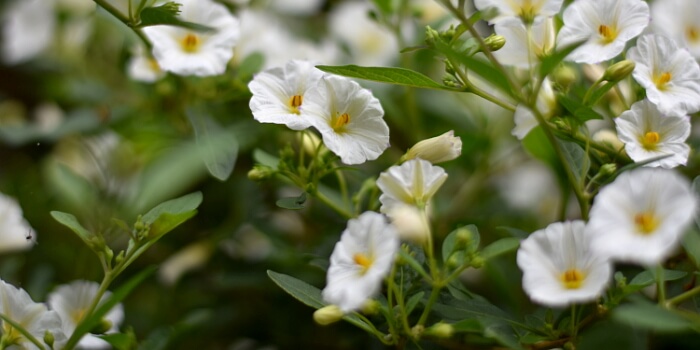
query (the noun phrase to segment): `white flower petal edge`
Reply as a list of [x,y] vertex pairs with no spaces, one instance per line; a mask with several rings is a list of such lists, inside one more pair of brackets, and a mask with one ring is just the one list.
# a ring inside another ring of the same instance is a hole
[[323,141],[327,148],[340,157],[343,163],[350,165],[363,163],[368,160],[373,160],[379,157],[389,145],[389,129],[383,118],[384,112],[378,99],[374,97],[370,91],[361,87],[357,82],[338,76],[326,75],[319,86],[321,92],[307,97],[308,103],[303,109],[304,114],[308,114],[311,124],[321,133]]
[[[82,320],[96,295],[99,288],[99,284],[95,282],[79,280],[57,287],[48,297],[47,302],[51,308],[57,312],[61,319],[63,326],[63,330],[67,336],[72,335],[78,325]],[[111,349],[110,344],[94,335],[88,333],[79,341],[79,347],[86,349]],[[117,304],[103,318],[111,322],[112,326],[106,333],[113,333],[118,332],[118,327],[121,323],[124,317],[124,312],[121,304]],[[100,303],[101,303],[111,296],[111,292],[106,292],[101,298]]]
[[551,17],[557,14],[561,8],[563,0],[475,0],[474,5],[478,10],[483,11],[491,7],[498,9],[498,15],[489,21],[489,24],[500,23],[505,22],[510,23],[516,20],[522,22],[521,18],[530,18],[536,23],[547,17]]
[[700,23],[697,22],[700,17],[700,1],[694,0],[656,0],[651,3],[652,23],[655,33],[664,35],[672,39],[680,45],[688,49],[695,58],[700,58]]
[[394,227],[388,223],[383,215],[373,212],[365,212],[356,219],[349,220],[347,228],[343,231],[340,241],[336,244],[330,259],[330,266],[327,273],[327,284],[322,293],[322,297],[326,302],[336,305],[345,313],[360,309],[366,301],[379,291],[384,278],[389,272],[393,264],[395,255],[399,247],[398,235]]
[[421,159],[414,159],[404,163],[399,166],[393,166],[380,174],[376,183],[382,194],[379,199],[382,204],[380,211],[384,213],[390,213],[397,207],[402,205],[421,206],[427,206],[429,201],[446,180],[448,175],[443,168],[436,166],[425,160]]
[[10,197],[0,193],[0,253],[5,252],[26,250],[32,247],[36,241],[36,233],[24,218],[22,210],[17,201]]
[[646,89],[647,98],[658,107],[659,111],[665,115],[685,115],[700,111],[700,67],[687,50],[679,49],[676,43],[671,39],[657,35],[644,35],[637,40],[637,45],[628,51],[627,58],[637,63],[632,77]]
[[541,58],[551,52],[555,46],[556,38],[554,19],[549,18],[545,20],[533,25],[531,29],[532,39],[532,43],[528,38],[527,29],[523,23],[497,23],[494,27],[495,32],[506,39],[505,45],[499,50],[494,53],[495,57],[503,64],[524,68],[534,66],[539,63]]
[[211,0],[181,0],[177,2],[182,4],[179,19],[205,25],[215,29],[214,33],[196,32],[188,29],[172,26],[162,25],[145,27],[143,30],[153,44],[153,54],[162,69],[181,75],[211,76],[224,73],[228,62],[233,55],[233,48],[240,35],[239,21],[222,5]]
[[[59,349],[65,345],[67,338],[62,329],[61,320],[56,312],[48,310],[45,304],[34,302],[25,290],[13,286],[0,279],[0,313],[17,323],[34,336],[38,340],[42,343],[46,332],[50,332],[54,338],[54,348]],[[3,334],[3,338],[10,337],[9,341],[23,349],[38,349],[36,346],[17,331],[14,331]],[[11,327],[2,321],[4,333],[6,331],[5,327]]]
[[570,54],[566,59],[580,63],[597,63],[611,59],[620,54],[623,50],[627,41],[641,34],[650,22],[649,6],[643,0],[579,0],[572,3],[565,11],[563,17],[564,25],[558,35],[557,46],[561,48],[569,46],[578,42],[586,42]]
[[152,83],[164,77],[166,74],[160,67],[157,61],[153,58],[148,56],[142,46],[138,46],[133,51],[133,55],[130,59],[127,65],[128,76],[135,80],[148,83]]
[[599,297],[608,285],[612,272],[611,263],[605,257],[596,254],[591,250],[589,237],[585,233],[585,225],[583,221],[556,222],[543,229],[535,232],[522,242],[517,253],[517,264],[523,272],[523,288],[532,300],[540,304],[552,307],[562,307],[574,303],[579,303],[594,300]]
[[612,183],[603,188],[596,197],[590,213],[590,218],[587,228],[587,234],[591,236],[594,250],[615,260],[637,263],[648,266],[652,266],[660,263],[673,252],[696,212],[697,202],[688,180],[671,170],[656,168],[639,168],[622,174]]
[[679,165],[686,165],[691,148],[685,143],[691,132],[690,118],[686,116],[663,116],[653,104],[647,100],[643,100],[632,105],[631,109],[621,114],[615,121],[619,138],[624,143],[627,154],[636,162],[640,162],[663,155],[668,157],[646,164],[646,166],[653,167],[673,168]]
[[[311,124],[308,117],[304,112],[305,103],[311,94],[319,94],[318,86],[325,74],[316,68],[313,63],[307,61],[291,60],[283,67],[277,67],[266,70],[256,75],[248,86],[253,95],[249,105],[255,119],[261,123],[270,123],[283,124],[294,130],[302,130],[308,128]],[[323,99],[319,95],[318,99]]]

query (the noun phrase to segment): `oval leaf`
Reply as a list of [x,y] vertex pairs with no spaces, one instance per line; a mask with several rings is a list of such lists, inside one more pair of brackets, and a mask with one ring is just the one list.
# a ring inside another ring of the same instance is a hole
[[316,68],[326,72],[343,76],[391,84],[408,86],[420,88],[454,91],[459,91],[438,83],[426,76],[418,72],[403,68],[385,67],[363,67],[354,65],[340,66],[325,66],[321,65]]
[[508,253],[512,252],[518,249],[520,243],[520,239],[511,237],[507,237],[496,241],[490,244],[484,248],[481,252],[481,256],[486,260]]

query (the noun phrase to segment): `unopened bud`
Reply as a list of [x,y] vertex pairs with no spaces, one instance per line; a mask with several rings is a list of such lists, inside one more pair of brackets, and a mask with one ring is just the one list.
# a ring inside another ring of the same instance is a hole
[[420,339],[420,338],[423,334],[425,331],[425,327],[422,325],[417,325],[412,328],[411,327],[411,332],[414,339]]
[[470,265],[474,268],[480,268],[485,264],[485,260],[480,256],[479,255],[475,255],[471,257],[470,261]]
[[609,176],[613,174],[617,171],[617,165],[613,163],[609,163],[601,166],[599,173],[602,175]]
[[43,337],[44,343],[50,347],[51,348],[53,348],[53,346],[55,339],[54,335],[50,332],[51,331],[46,330]]
[[433,46],[436,40],[439,40],[439,36],[440,36],[439,32],[435,30],[429,26],[426,26],[426,37],[425,41],[427,45],[432,46]]
[[380,309],[381,306],[379,302],[375,300],[371,299],[368,299],[363,305],[361,310],[363,314],[368,315],[373,315],[378,313]]
[[113,325],[113,323],[109,320],[103,318],[100,321],[90,332],[90,333],[97,334],[103,334],[111,329]]
[[315,311],[313,315],[313,318],[316,323],[323,326],[329,325],[338,321],[341,320],[344,315],[342,311],[338,306],[334,305],[329,305]]
[[266,166],[260,165],[255,165],[248,173],[248,179],[252,180],[253,181],[260,181],[264,180],[268,178],[273,174],[273,170],[270,168]]
[[555,69],[552,74],[553,81],[563,88],[566,88],[570,86],[578,80],[578,74],[576,70],[571,67],[567,65],[561,65]]
[[609,147],[614,150],[619,150],[625,147],[623,142],[622,142],[614,131],[607,129],[601,129],[592,136],[592,139],[597,142],[601,143]]
[[434,336],[438,338],[450,338],[454,333],[454,327],[450,324],[442,322],[439,322],[430,327],[431,328],[426,329],[425,334],[428,335]]
[[450,42],[454,37],[456,33],[455,29],[453,25],[451,25],[450,28],[441,33],[440,35],[444,41],[445,40],[446,42]]
[[493,34],[488,37],[484,39],[484,42],[491,52],[497,51],[501,49],[506,43],[506,38],[500,35]]
[[612,65],[606,69],[602,79],[609,81],[619,81],[627,77],[634,71],[635,67],[635,62],[628,60],[623,60]]
[[463,246],[467,246],[471,243],[472,239],[472,233],[469,229],[462,227],[460,228],[459,228],[456,234],[457,241]]
[[429,139],[423,140],[419,142],[409,149],[405,155],[401,159],[402,162],[412,159],[418,158],[429,161],[434,164],[452,160],[461,155],[462,145],[461,138],[454,136],[454,131],[451,130],[443,134]]

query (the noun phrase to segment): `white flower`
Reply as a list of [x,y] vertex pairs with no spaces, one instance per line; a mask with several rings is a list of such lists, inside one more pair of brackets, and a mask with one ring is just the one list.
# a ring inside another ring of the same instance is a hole
[[644,35],[637,40],[637,45],[628,51],[627,58],[635,62],[636,66],[633,75],[635,80],[646,89],[647,98],[658,107],[659,111],[665,115],[684,115],[700,111],[700,67],[687,50],[680,49],[671,39],[657,35]]
[[348,312],[360,309],[366,301],[379,291],[383,280],[393,265],[395,255],[399,247],[398,236],[393,226],[387,223],[383,215],[373,212],[365,212],[356,219],[349,220],[347,228],[343,231],[340,241],[336,244],[330,259],[330,266],[327,273],[327,284],[322,293],[323,298],[326,302],[336,305],[344,312]]
[[[520,140],[524,139],[532,130],[539,125],[539,124],[532,110],[524,104],[517,104],[514,116],[514,120],[515,126],[512,131],[511,134],[515,136]],[[537,98],[536,105],[540,113],[546,118],[550,117],[554,111],[556,106],[556,98],[550,82],[547,77],[543,82]]]
[[328,17],[330,33],[334,37],[346,44],[352,56],[352,63],[364,66],[383,66],[390,65],[398,56],[400,48],[395,35],[388,29],[379,25],[376,21],[371,20],[368,15],[372,8],[368,2],[347,1],[335,6]]
[[257,74],[248,86],[253,95],[250,101],[250,108],[255,119],[260,122],[267,123],[285,124],[292,130],[302,130],[308,128],[311,124],[308,116],[303,111],[305,104],[311,94],[320,94],[318,85],[325,74],[316,68],[311,62],[305,61],[291,60],[283,67],[272,68]]
[[132,57],[130,59],[127,66],[128,75],[133,79],[139,81],[150,83],[154,82],[164,77],[166,73],[161,68],[157,61],[153,58],[148,56],[142,46],[137,46]]
[[184,28],[165,25],[161,25],[145,27],[143,31],[153,43],[153,54],[160,65],[161,69],[181,75],[212,76],[224,73],[228,62],[233,55],[233,48],[239,37],[239,22],[224,6],[211,0],[178,0],[182,4],[179,19],[208,26],[213,28],[214,32],[199,32]]
[[623,113],[615,121],[620,140],[625,143],[625,150],[632,160],[639,162],[664,155],[671,156],[646,164],[646,166],[655,167],[671,168],[686,164],[690,153],[690,148],[685,142],[689,136],[691,128],[689,116],[663,116],[649,100],[644,100],[634,104],[631,109]]
[[489,21],[490,24],[502,22],[512,22],[515,20],[529,22],[535,21],[535,24],[544,18],[554,16],[560,11],[563,0],[475,0],[474,5],[478,10],[483,11],[489,8],[496,8],[498,11],[498,15]]
[[[99,287],[98,283],[88,281],[78,280],[58,287],[49,295],[47,301],[52,310],[55,310],[61,318],[65,334],[69,336],[73,334],[77,326],[84,318],[97,294]],[[106,314],[103,319],[109,322],[111,326],[105,333],[114,333],[118,332],[118,327],[124,317],[122,304],[118,304]],[[111,347],[107,342],[94,335],[87,333],[80,341],[78,346],[82,349],[110,349]],[[106,299],[110,297],[111,293],[107,291],[102,297],[98,306],[102,304]]]
[[671,170],[655,168],[639,168],[622,174],[611,184],[603,188],[596,197],[590,213],[590,218],[586,233],[592,237],[592,245],[595,250],[613,259],[651,266],[660,263],[675,249],[685,230],[693,219],[696,211],[696,199],[691,189],[689,181]]
[[435,137],[420,141],[408,150],[402,158],[403,161],[418,158],[423,159],[435,164],[455,159],[461,155],[462,147],[462,142],[460,137],[453,136],[455,131],[451,130],[443,134]]
[[30,59],[38,55],[48,47],[52,41],[56,25],[56,20],[54,12],[54,1],[40,0],[16,0],[11,2],[2,15],[2,55],[3,61],[9,64],[16,64]]
[[585,225],[583,221],[579,221],[559,222],[551,224],[544,229],[534,232],[526,239],[522,241],[517,254],[517,264],[523,272],[523,288],[533,301],[551,307],[562,307],[574,303],[580,303],[594,300],[600,296],[609,283],[612,271],[611,263],[604,256],[598,255],[591,249],[590,238],[585,232]]
[[430,233],[428,220],[425,212],[412,205],[395,204],[387,214],[397,231],[399,236],[402,240],[416,242],[414,243],[422,244],[428,241]]
[[378,99],[374,97],[370,91],[361,87],[357,82],[338,76],[326,75],[319,86],[321,90],[319,94],[314,93],[307,97],[308,105],[303,108],[305,114],[309,115],[311,124],[321,133],[323,141],[327,148],[340,157],[342,162],[350,165],[363,163],[368,160],[373,160],[380,156],[389,145],[389,129],[383,118],[384,112]]
[[382,204],[380,211],[384,213],[390,213],[397,207],[403,205],[409,205],[419,207],[424,207],[428,205],[429,201],[446,180],[448,175],[441,167],[432,165],[430,162],[420,159],[414,159],[406,162],[399,166],[393,166],[386,171],[381,173],[376,183],[382,194],[379,199]]
[[651,3],[652,23],[655,32],[666,36],[672,39],[680,45],[687,48],[696,59],[700,57],[700,23],[697,22],[700,17],[700,1],[694,0],[656,0]]
[[494,53],[495,57],[504,65],[510,65],[523,68],[527,68],[533,66],[539,62],[541,58],[550,53],[554,48],[556,37],[555,28],[553,19],[549,18],[531,26],[531,36],[532,40],[529,39],[527,29],[522,22],[514,23],[504,23],[500,22],[495,25],[495,32],[506,39],[505,45],[499,50]]
[[36,241],[36,234],[27,221],[23,218],[22,210],[18,203],[12,198],[0,193],[0,252],[6,252],[30,249]]
[[620,54],[624,49],[626,42],[642,33],[650,21],[649,9],[647,3],[641,0],[579,0],[574,2],[565,10],[563,18],[564,26],[559,32],[557,46],[562,48],[585,40],[585,43],[572,52],[566,59],[580,63],[597,63],[611,59]]
[[[37,303],[33,301],[26,291],[17,288],[1,280],[0,281],[0,313],[17,323],[28,332],[42,344],[46,332],[50,332],[54,337],[54,349],[61,349],[67,340],[67,338],[62,329],[61,319],[55,311],[49,311],[43,303]],[[16,345],[22,349],[39,349],[17,330],[7,323],[2,320],[2,336],[7,345]]]

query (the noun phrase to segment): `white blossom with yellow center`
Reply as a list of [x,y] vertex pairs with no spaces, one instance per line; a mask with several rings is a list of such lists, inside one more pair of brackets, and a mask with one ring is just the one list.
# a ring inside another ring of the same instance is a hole
[[581,42],[585,42],[570,54],[566,59],[579,63],[588,63],[592,64],[602,62],[613,58],[623,52],[627,42],[639,35],[648,26],[650,19],[649,8],[646,2],[639,0],[578,0],[569,5],[565,11],[563,17],[564,25],[559,32],[557,42],[557,47],[566,47]]
[[689,116],[663,116],[653,104],[647,100],[643,100],[632,105],[631,109],[621,114],[615,121],[620,140],[624,143],[627,154],[636,162],[640,162],[662,156],[667,157],[647,164],[645,166],[654,167],[672,168],[687,163],[690,151],[690,147],[685,142],[690,134],[691,128]]
[[560,11],[563,1],[561,0],[475,0],[474,5],[479,11],[484,11],[490,8],[495,8],[498,12],[497,16],[489,20],[489,24],[500,23],[514,23],[514,21],[534,23],[537,23],[543,19],[554,16]]
[[[78,280],[67,284],[58,286],[53,292],[49,294],[47,301],[51,309],[58,313],[62,322],[63,328],[63,332],[68,336],[72,335],[79,323],[84,320],[91,305],[97,294],[99,287],[99,283],[88,281]],[[79,342],[78,347],[82,349],[110,349],[111,347],[107,342],[94,335],[87,333]],[[118,327],[124,317],[124,312],[121,304],[118,304],[102,318],[112,324],[111,327],[106,333],[114,333],[118,332]],[[108,291],[101,297],[100,304],[110,297],[111,293]]]
[[616,260],[652,266],[662,263],[676,248],[679,242],[696,213],[697,202],[689,181],[672,170],[657,168],[640,168],[620,174],[614,182],[603,188],[596,197],[590,212],[590,219],[585,232],[592,237],[592,245],[595,251]]
[[379,199],[382,204],[380,211],[384,213],[391,213],[397,207],[404,205],[408,205],[420,208],[426,207],[431,199],[446,180],[448,176],[444,169],[438,166],[434,166],[428,161],[421,159],[412,159],[399,166],[393,166],[380,174],[376,183],[382,194]]
[[383,215],[373,212],[365,212],[355,219],[349,220],[347,225],[334,249],[330,259],[330,266],[327,273],[327,284],[322,293],[324,301],[337,306],[345,313],[360,309],[368,299],[379,292],[383,280],[389,272],[394,262],[394,258],[399,247],[398,235],[393,225],[389,224]]
[[153,54],[161,69],[180,75],[211,76],[224,73],[228,62],[233,55],[233,49],[239,37],[240,32],[238,20],[222,5],[211,0],[179,0],[181,4],[179,18],[185,21],[197,23],[213,28],[213,31],[202,32],[174,26],[162,25],[145,27],[143,31],[151,41],[153,45]]
[[612,270],[611,264],[607,258],[592,251],[589,237],[585,233],[585,225],[583,221],[578,221],[557,222],[533,233],[526,239],[521,242],[517,255],[517,264],[523,272],[523,289],[534,302],[551,307],[562,307],[574,303],[580,303],[595,300],[600,296],[607,286],[611,278]]
[[700,58],[700,23],[698,20],[700,17],[700,1],[694,0],[656,0],[651,3],[652,25],[654,32],[668,37],[672,39],[681,46],[687,48],[696,59]]
[[628,51],[627,58],[637,63],[632,77],[646,90],[647,99],[654,103],[662,114],[680,116],[694,113],[700,110],[700,67],[687,50],[680,49],[674,41],[666,37],[658,35],[644,35],[637,40],[637,45]]
[[383,118],[384,112],[379,100],[373,96],[370,91],[361,87],[357,82],[338,76],[326,75],[319,85],[320,93],[314,93],[304,99],[304,113],[309,115],[309,121],[321,134],[323,141],[327,148],[340,157],[341,161],[346,164],[361,164],[368,160],[373,160],[380,156],[389,145],[389,129]]
[[253,96],[250,101],[250,108],[255,119],[263,123],[283,124],[294,130],[302,130],[307,128],[311,125],[308,115],[304,112],[305,102],[311,94],[320,94],[319,85],[325,73],[315,68],[313,63],[307,61],[291,60],[283,67],[275,67],[257,74],[248,86]]

